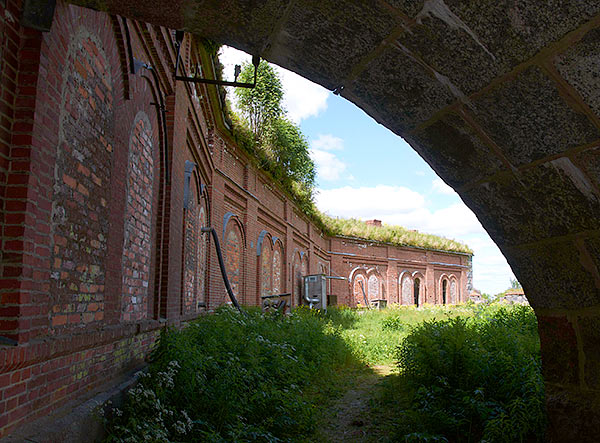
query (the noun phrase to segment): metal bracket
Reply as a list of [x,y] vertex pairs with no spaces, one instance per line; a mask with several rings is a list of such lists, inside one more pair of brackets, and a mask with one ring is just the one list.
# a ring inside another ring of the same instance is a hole
[[201,77],[202,73],[202,68],[200,62],[191,68],[192,69],[191,76],[186,75],[185,68],[183,66],[183,75],[178,74],[179,70],[181,55],[180,57],[181,46],[184,36],[184,31],[175,31],[177,52],[175,70],[175,80],[196,83],[201,83],[225,86],[229,86],[247,88],[252,88],[256,87],[257,71],[260,62],[260,58],[257,54],[252,57],[252,63],[254,67],[254,77],[252,83],[238,82],[236,81],[240,71],[240,66],[236,64],[235,71],[235,78],[233,82],[227,81],[204,78]]

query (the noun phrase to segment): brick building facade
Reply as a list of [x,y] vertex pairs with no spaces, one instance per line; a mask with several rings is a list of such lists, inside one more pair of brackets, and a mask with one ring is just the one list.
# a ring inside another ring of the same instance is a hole
[[[0,295],[0,437],[8,434],[17,426],[53,412],[74,397],[82,397],[142,363],[162,326],[182,324],[227,301],[213,242],[200,229],[211,225],[218,233],[232,287],[242,304],[256,305],[265,293],[291,292],[294,306],[301,301],[301,275],[320,273],[348,278],[329,281],[330,289],[341,304],[355,305],[366,297],[400,304],[455,303],[466,300],[471,255],[394,246],[347,238],[327,238],[235,143],[223,119],[218,92],[214,87],[175,81],[173,71],[177,49],[173,31],[58,2],[46,30],[38,30],[22,25],[24,2],[17,0],[0,1],[0,227],[2,231]],[[199,63],[206,76],[215,72],[210,56],[187,34],[181,46],[182,62],[188,71]]]

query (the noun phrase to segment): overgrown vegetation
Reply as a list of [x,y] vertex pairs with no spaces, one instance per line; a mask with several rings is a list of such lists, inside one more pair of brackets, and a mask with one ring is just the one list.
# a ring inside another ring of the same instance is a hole
[[291,316],[264,315],[254,310],[245,317],[226,307],[213,315],[205,316],[182,331],[166,330],[153,353],[148,373],[130,393],[123,407],[113,412],[108,424],[109,442],[193,442],[258,441],[265,442],[298,441],[313,434],[316,405],[335,395],[337,375],[341,370],[358,369],[358,363],[349,347],[341,338],[338,330],[311,311],[299,309]]
[[483,307],[473,308],[473,315],[437,320],[427,320],[412,328],[397,349],[396,357],[400,375],[388,381],[379,408],[391,417],[386,424],[392,441],[457,441],[514,442],[543,441],[545,422],[544,387],[542,378],[536,318],[531,308],[520,306],[510,307]]
[[164,332],[153,354],[148,373],[130,393],[123,407],[113,412],[108,422],[109,442],[226,441],[316,441],[316,420],[345,387],[351,386],[356,374],[367,369],[364,364],[395,364],[400,372],[383,380],[368,421],[373,423],[372,441],[448,442],[476,441],[497,442],[542,441],[545,417],[536,319],[530,307],[479,306],[393,308],[381,311],[365,311],[343,308],[323,312],[298,309],[289,317],[265,315],[252,311],[246,317],[226,308],[196,321],[185,330]]
[[374,226],[370,226],[360,220],[354,219],[334,218],[321,214],[327,233],[333,236],[344,236],[370,240],[404,246],[415,246],[424,248],[469,253],[473,252],[468,246],[457,241],[438,236],[407,229],[401,226],[392,225]]

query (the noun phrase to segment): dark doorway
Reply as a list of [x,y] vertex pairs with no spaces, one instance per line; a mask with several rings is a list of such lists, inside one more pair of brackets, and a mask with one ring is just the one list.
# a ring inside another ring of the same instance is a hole
[[447,280],[443,280],[442,285],[442,301],[444,305],[447,303]]
[[419,306],[420,289],[420,280],[419,278],[415,278],[414,281],[414,304],[417,306]]

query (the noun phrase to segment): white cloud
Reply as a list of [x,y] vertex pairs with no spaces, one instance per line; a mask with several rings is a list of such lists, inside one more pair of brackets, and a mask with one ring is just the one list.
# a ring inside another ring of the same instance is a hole
[[501,252],[489,237],[473,213],[462,203],[456,203],[444,208],[432,211],[426,207],[426,201],[423,195],[405,187],[379,185],[372,187],[352,187],[348,186],[327,190],[320,190],[315,200],[320,210],[333,216],[350,217],[365,219],[377,218],[388,224],[400,225],[410,229],[416,229],[422,232],[439,235],[466,243],[474,250],[473,268],[474,272],[474,286],[484,292],[495,294],[507,288],[513,275],[510,268]]
[[317,149],[330,151],[331,150],[343,150],[344,146],[344,140],[331,134],[319,134],[317,139],[310,141],[313,148]]
[[353,187],[347,186],[329,190],[320,190],[317,195],[316,202],[319,209],[331,215],[345,217],[368,218],[379,218],[384,215],[403,214],[410,213],[423,207],[425,198],[420,194],[405,187],[379,185],[374,187]]
[[329,152],[323,150],[311,148],[309,151],[310,155],[314,162],[317,170],[317,176],[323,180],[332,181],[339,180],[347,169],[347,165],[336,156]]
[[[347,169],[347,165],[338,157],[329,151],[340,151],[344,149],[344,140],[331,134],[319,134],[317,138],[310,141],[311,148],[309,152],[316,166],[318,178],[328,181],[332,181],[339,180]],[[352,176],[343,178],[350,179]]]
[[320,113],[327,109],[327,100],[329,96],[329,91],[322,87],[292,72],[279,67],[276,67],[281,77],[285,95],[284,96],[283,105],[287,111],[289,116],[294,122],[298,124],[303,120],[310,117],[315,117]]
[[455,191],[448,185],[442,180],[439,178],[437,178],[432,181],[432,187],[435,192],[445,195],[454,195]]
[[[304,119],[316,116],[321,112],[327,109],[327,100],[329,96],[329,92],[324,88],[292,72],[277,66],[273,65],[281,77],[284,94],[283,106],[287,110],[289,118],[297,124]],[[235,65],[251,61],[251,56],[234,48],[224,46],[220,51],[219,58],[224,67],[224,78],[231,81],[233,80]],[[233,88],[229,88],[229,97],[234,100]]]

